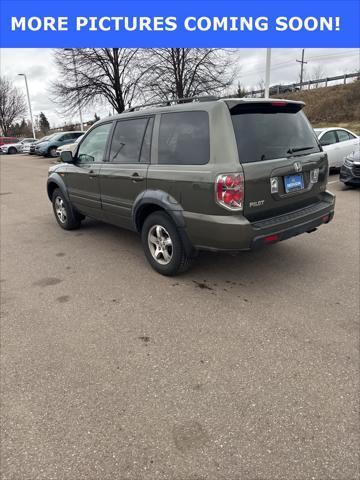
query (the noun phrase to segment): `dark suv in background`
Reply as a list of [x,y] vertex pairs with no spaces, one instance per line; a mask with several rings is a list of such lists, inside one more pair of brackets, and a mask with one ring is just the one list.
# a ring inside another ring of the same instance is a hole
[[58,225],[67,230],[79,227],[83,218],[87,216],[140,232],[147,259],[156,271],[166,275],[173,275],[187,268],[196,251],[204,249],[231,251],[246,250],[273,243],[306,232],[310,232],[333,219],[335,198],[326,189],[328,170],[327,156],[323,151],[311,126],[302,111],[304,103],[280,100],[248,99],[199,99],[172,101],[156,107],[134,108],[122,114],[101,120],[86,133],[74,153],[65,151],[60,155],[64,163],[50,168],[47,189]]

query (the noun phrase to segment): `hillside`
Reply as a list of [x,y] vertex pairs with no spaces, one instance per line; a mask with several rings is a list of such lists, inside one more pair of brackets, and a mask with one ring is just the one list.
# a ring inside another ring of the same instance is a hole
[[358,81],[353,83],[345,85],[340,85],[301,91],[284,95],[278,95],[282,98],[286,98],[294,100],[300,100],[306,102],[305,112],[313,126],[319,127],[340,126],[347,128],[360,135],[360,82]]

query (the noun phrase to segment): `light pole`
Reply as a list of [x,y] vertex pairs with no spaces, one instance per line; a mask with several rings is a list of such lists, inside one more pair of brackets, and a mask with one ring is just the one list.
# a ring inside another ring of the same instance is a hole
[[83,123],[81,108],[80,103],[80,98],[78,86],[78,75],[77,71],[75,54],[73,49],[71,48],[66,48],[63,50],[67,51],[71,51],[72,53],[72,57],[74,68],[75,78],[77,94],[78,102],[78,106],[80,121],[81,128],[82,132],[84,130]]
[[21,73],[17,74],[24,77],[25,81],[27,96],[29,110],[30,114],[31,122],[32,126],[33,138],[36,139],[35,130],[33,119],[31,104],[29,92],[27,80],[26,74]]
[[267,48],[266,57],[266,72],[265,81],[264,96],[265,98],[269,98],[270,77],[271,55],[271,48]]

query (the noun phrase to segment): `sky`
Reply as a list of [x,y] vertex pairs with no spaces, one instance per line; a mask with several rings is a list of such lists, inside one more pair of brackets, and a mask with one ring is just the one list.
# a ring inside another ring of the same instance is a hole
[[[57,75],[57,70],[53,60],[53,49],[0,49],[0,59],[1,75],[7,77],[14,82],[14,85],[25,92],[24,78],[17,75],[24,72],[27,76],[30,93],[33,115],[38,115],[42,111],[47,117],[52,127],[60,127],[66,123],[78,122],[78,116],[66,117],[61,113],[61,107],[52,101],[50,91],[50,85]],[[305,56],[305,70],[306,78],[311,78],[314,71],[320,68],[324,76],[333,76],[360,71],[360,49],[305,49]],[[259,89],[259,84],[265,77],[265,63],[266,49],[237,49],[233,55],[236,76],[235,85],[239,82],[246,88]],[[300,64],[295,61],[301,58],[301,49],[272,49],[271,85],[280,84],[298,83]],[[100,106],[92,106],[83,111],[84,121],[93,119],[95,112],[101,117],[109,114],[113,110],[105,105]]]

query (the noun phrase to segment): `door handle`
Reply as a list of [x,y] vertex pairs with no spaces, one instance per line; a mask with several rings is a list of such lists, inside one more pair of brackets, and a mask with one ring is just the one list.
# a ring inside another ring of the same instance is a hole
[[89,178],[92,179],[98,176],[95,172],[94,170],[90,170],[89,173]]
[[141,176],[136,172],[131,175],[131,178],[134,183],[135,182],[139,182],[144,180],[144,177]]

